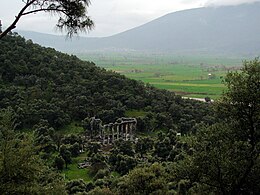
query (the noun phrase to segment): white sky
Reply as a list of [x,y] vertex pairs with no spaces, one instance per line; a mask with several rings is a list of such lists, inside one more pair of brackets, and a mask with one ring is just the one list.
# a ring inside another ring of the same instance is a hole
[[[171,12],[199,7],[209,6],[232,5],[255,2],[260,0],[159,0],[161,1],[153,0],[92,0],[91,5],[88,10],[88,13],[95,22],[95,29],[85,36],[99,36],[97,37],[109,36],[135,27],[143,24]],[[53,17],[45,13],[41,14],[36,14],[23,17],[17,25],[17,29],[36,31],[45,33],[56,34],[62,34],[54,29],[57,20]],[[22,0],[0,0],[0,18],[5,27],[12,22],[19,11],[23,6]]]

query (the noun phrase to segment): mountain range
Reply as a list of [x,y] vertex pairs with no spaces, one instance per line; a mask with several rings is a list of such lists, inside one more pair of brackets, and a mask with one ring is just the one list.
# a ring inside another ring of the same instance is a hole
[[245,4],[234,6],[206,7],[180,11],[168,14],[143,25],[112,36],[100,38],[92,38],[80,37],[69,40],[63,36],[59,36],[39,33],[26,31],[18,31],[21,35],[28,39],[32,39],[33,41],[42,45],[56,48],[57,50],[74,53],[93,51],[121,51],[127,50],[131,51],[160,52],[170,52],[180,54],[199,54],[254,55],[258,56],[260,52],[260,27],[259,23],[260,15],[260,3],[255,3],[251,4]]

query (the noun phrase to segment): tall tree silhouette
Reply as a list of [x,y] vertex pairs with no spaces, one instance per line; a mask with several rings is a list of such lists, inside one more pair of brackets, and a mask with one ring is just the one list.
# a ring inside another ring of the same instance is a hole
[[87,32],[85,31],[91,30],[94,26],[93,22],[87,14],[87,8],[90,4],[90,0],[22,0],[24,3],[24,7],[20,11],[11,25],[0,34],[0,40],[6,35],[13,29],[16,28],[16,25],[23,15],[24,16],[40,12],[45,12],[49,13],[53,15],[58,15],[59,17],[57,24],[58,28],[66,31],[68,36],[70,37],[76,34],[80,31]]

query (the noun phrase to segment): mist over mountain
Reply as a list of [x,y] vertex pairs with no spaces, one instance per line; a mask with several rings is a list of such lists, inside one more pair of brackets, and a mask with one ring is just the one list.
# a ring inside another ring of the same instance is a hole
[[53,47],[62,51],[75,53],[79,52],[111,50],[114,51],[129,50],[159,52],[171,52],[181,54],[221,54],[252,55],[259,55],[260,51],[260,28],[258,21],[260,18],[260,3],[255,3],[251,4],[245,4],[234,6],[211,7],[199,8],[171,13],[138,27],[109,37],[99,38],[89,38],[79,37],[72,40],[60,36],[50,35],[32,32],[19,31],[20,34],[42,45]]

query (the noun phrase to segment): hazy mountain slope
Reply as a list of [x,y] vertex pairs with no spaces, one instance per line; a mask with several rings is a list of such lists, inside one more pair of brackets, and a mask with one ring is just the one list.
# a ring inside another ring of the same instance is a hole
[[127,46],[134,49],[166,50],[179,52],[182,51],[194,51],[198,50],[211,51],[220,51],[224,49],[228,51],[236,50],[237,52],[242,51],[254,50],[252,43],[259,43],[260,39],[260,28],[257,22],[260,17],[260,4],[256,4],[254,5],[245,5],[233,7],[207,8],[203,8],[184,11],[173,13],[160,18],[140,27],[120,34],[109,38],[111,42],[121,47]]
[[[260,18],[260,3],[253,4],[245,4],[237,6],[215,7],[201,8],[175,12],[164,16],[139,27],[121,33],[110,37],[100,38],[81,38],[78,40],[64,42],[64,38],[56,38],[54,43],[53,39],[46,41],[47,37],[35,37],[34,34],[31,38],[35,41],[41,44],[55,47],[55,48],[67,51],[71,51],[115,49],[126,49],[152,51],[162,51],[182,53],[212,53],[253,54],[259,54],[260,50],[260,27],[257,22]],[[22,33],[27,39],[31,36]]]
[[30,31],[23,31],[19,30],[17,31],[22,37],[23,35],[26,39],[30,39],[34,42],[47,47],[52,47],[58,50],[68,52],[76,52],[80,50],[85,50],[87,44],[90,45],[94,45],[96,41],[100,39],[101,38],[89,38],[77,37],[73,37],[73,39],[68,38],[65,36],[54,35],[41,33]]

